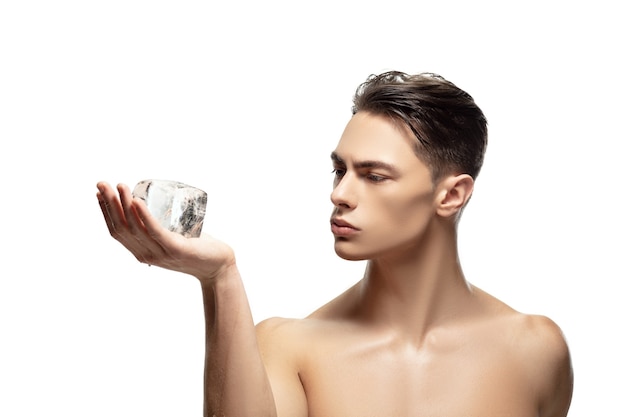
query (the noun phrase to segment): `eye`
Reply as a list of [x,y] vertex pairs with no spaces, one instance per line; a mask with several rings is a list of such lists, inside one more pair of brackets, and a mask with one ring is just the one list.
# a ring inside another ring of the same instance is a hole
[[341,168],[334,168],[332,171],[333,174],[335,174],[335,177],[340,178],[344,176],[345,174],[345,169]]
[[384,181],[387,179],[386,177],[371,173],[370,173],[366,175],[366,178],[372,182],[376,182],[375,183]]

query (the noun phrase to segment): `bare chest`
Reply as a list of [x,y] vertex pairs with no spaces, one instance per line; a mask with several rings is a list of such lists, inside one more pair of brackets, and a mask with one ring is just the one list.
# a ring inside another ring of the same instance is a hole
[[317,351],[309,357],[306,368],[300,373],[306,393],[310,417],[511,417],[536,417],[537,411],[531,388],[524,383],[518,364],[508,358],[505,352],[480,345],[458,347],[451,350],[431,350],[391,349],[372,346],[346,347]]

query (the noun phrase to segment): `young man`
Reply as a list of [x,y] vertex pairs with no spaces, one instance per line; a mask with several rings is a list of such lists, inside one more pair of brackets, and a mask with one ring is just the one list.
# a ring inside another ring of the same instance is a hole
[[142,262],[193,275],[200,281],[204,300],[206,323],[205,416],[239,417],[538,417],[566,417],[571,399],[573,381],[568,347],[559,328],[549,318],[522,314],[470,284],[464,277],[457,252],[457,222],[470,197],[482,163],[487,141],[487,121],[471,96],[437,75],[390,72],[371,77],[356,90],[352,117],[331,156],[335,171],[330,227],[335,239],[336,254],[348,260],[368,260],[364,276],[354,286],[304,319],[269,318],[255,327],[232,248],[211,238],[188,239],[160,227],[141,200],[133,199],[127,186],[118,185],[119,198],[107,183],[98,183],[98,198],[110,233]]

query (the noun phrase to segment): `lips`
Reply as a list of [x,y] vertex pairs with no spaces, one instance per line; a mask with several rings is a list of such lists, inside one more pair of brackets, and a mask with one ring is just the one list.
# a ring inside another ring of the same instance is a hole
[[358,229],[351,224],[339,218],[332,218],[331,221],[331,223],[339,227],[345,227],[352,228],[356,230]]
[[342,219],[338,218],[331,218],[331,230],[334,235],[339,236],[349,236],[356,233],[360,230],[348,222]]

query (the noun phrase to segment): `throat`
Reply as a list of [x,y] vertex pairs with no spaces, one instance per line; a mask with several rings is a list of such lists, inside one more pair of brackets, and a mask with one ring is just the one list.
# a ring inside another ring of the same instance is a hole
[[404,265],[389,265],[379,261],[369,261],[363,278],[355,287],[355,298],[358,314],[361,319],[384,327],[396,329],[401,332],[421,339],[425,338],[430,330],[448,321],[468,313],[471,308],[473,297],[472,286],[467,283],[458,263],[451,267],[425,269],[421,268],[411,268]]

